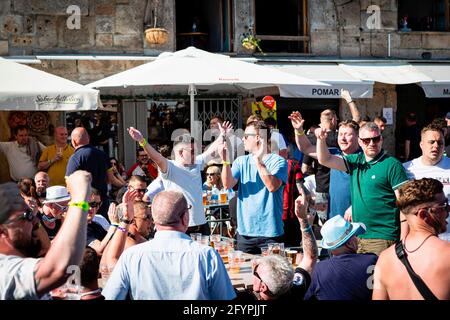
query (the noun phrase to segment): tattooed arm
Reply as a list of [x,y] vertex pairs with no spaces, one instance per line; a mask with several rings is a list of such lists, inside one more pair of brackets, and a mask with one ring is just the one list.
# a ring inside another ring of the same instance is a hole
[[304,256],[299,266],[303,269],[307,271],[311,274],[316,263],[318,258],[318,249],[315,237],[313,231],[312,226],[308,224],[307,215],[308,203],[307,198],[303,191],[302,191],[298,197],[295,202],[295,213],[299,221],[302,232],[302,242],[303,252]]

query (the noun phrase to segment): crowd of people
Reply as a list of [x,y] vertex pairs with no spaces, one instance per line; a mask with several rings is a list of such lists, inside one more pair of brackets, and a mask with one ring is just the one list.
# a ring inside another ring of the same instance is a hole
[[[237,136],[231,124],[217,115],[211,118],[210,127],[215,141],[201,149],[197,141],[186,132],[175,137],[172,145],[151,146],[145,134],[132,127],[127,129],[129,139],[136,142],[136,163],[127,169],[103,147],[92,145],[92,131],[83,126],[74,127],[68,140],[68,129],[62,126],[55,128],[54,144],[46,147],[28,135],[28,127],[19,126],[13,131],[15,141],[0,143],[0,150],[7,158],[12,182],[0,184],[0,299],[58,299],[70,293],[67,269],[76,265],[81,275],[77,294],[80,299],[115,299],[269,300],[278,299],[301,300],[450,299],[450,247],[448,230],[450,185],[450,161],[444,152],[448,128],[437,120],[419,130],[412,114],[407,117],[409,128],[404,163],[382,149],[385,118],[361,119],[359,111],[348,91],[342,90],[342,97],[348,105],[353,118],[339,122],[335,111],[327,109],[322,112],[317,127],[306,130],[301,112],[295,111],[290,116],[295,142],[287,143],[272,119],[266,121],[255,115],[248,117],[242,138]],[[202,194],[212,190],[234,191],[229,210],[235,229],[236,249],[259,257],[253,260],[253,291],[245,292],[235,289],[220,254],[215,249],[192,240],[190,234],[211,235],[211,227],[206,218]],[[273,242],[302,248],[303,258],[295,269],[285,257],[275,255],[261,256],[262,249]]]

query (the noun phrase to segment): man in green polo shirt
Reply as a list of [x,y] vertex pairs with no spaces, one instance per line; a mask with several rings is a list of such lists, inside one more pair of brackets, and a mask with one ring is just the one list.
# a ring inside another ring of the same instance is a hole
[[408,180],[407,176],[401,163],[396,159],[388,155],[382,148],[383,139],[380,130],[374,122],[368,122],[360,128],[358,141],[364,153],[346,155],[342,158],[330,154],[325,141],[326,137],[326,131],[320,128],[316,130],[317,142],[317,155],[319,162],[323,165],[349,173],[351,177],[351,191],[352,213],[349,220],[366,224],[366,233],[358,237],[358,253],[366,253],[371,252],[378,255],[399,239],[400,226],[402,238],[407,231],[407,223],[399,224],[405,219],[396,206],[397,189]]

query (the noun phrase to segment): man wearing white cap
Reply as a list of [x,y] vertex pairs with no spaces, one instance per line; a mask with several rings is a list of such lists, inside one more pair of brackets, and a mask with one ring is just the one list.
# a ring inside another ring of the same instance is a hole
[[51,241],[55,237],[60,228],[62,224],[62,215],[66,212],[68,208],[68,204],[71,198],[65,186],[53,186],[46,189],[46,197],[43,204],[42,212],[39,212],[38,215],[42,225],[47,232],[47,233]]
[[364,233],[365,229],[364,225],[360,223],[351,223],[347,221],[341,216],[337,215],[325,222],[321,229],[322,239],[321,248],[330,250],[330,259],[320,261],[316,266],[313,272],[311,284],[304,299],[330,300],[370,300],[372,292],[368,285],[368,279],[371,275],[377,260],[377,255],[371,253],[367,254],[357,254],[358,244],[356,235]]

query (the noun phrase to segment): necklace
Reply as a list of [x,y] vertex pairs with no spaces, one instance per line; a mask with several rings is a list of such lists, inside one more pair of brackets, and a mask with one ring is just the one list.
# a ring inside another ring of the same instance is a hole
[[432,236],[434,236],[434,234],[429,234],[431,235],[428,235],[416,249],[412,250],[411,251],[406,248],[406,238],[408,237],[405,237],[404,243],[404,247],[405,251],[409,253],[413,253],[419,249],[426,241],[428,239]]

